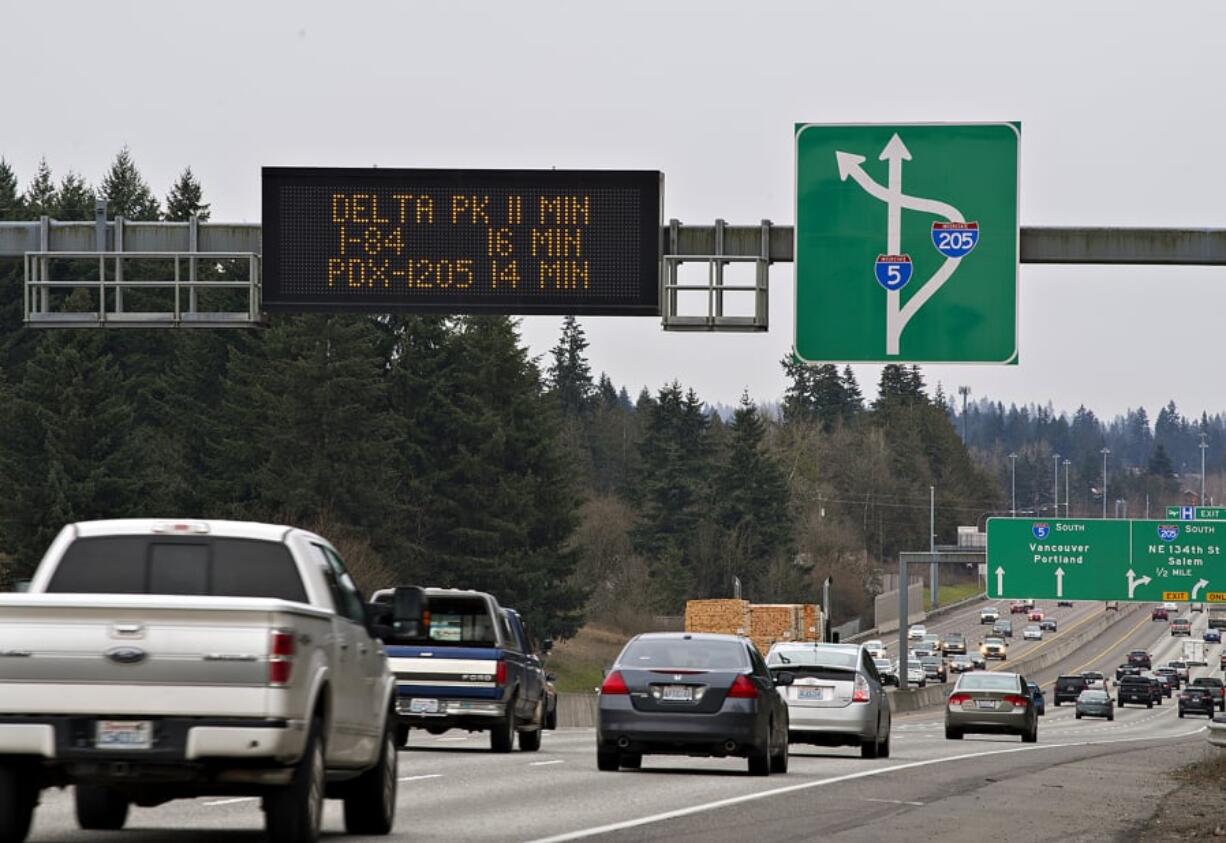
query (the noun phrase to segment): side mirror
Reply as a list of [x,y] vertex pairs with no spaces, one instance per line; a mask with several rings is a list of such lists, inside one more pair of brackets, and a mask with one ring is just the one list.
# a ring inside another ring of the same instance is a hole
[[391,636],[392,629],[391,624],[391,608],[387,603],[372,602],[365,604],[366,627],[373,637],[383,640]]
[[397,640],[419,640],[426,639],[429,633],[430,615],[427,596],[422,588],[413,586],[395,587],[392,596],[390,616],[391,636]]
[[795,680],[795,674],[788,671],[782,671],[774,676],[774,684],[779,687],[791,686]]

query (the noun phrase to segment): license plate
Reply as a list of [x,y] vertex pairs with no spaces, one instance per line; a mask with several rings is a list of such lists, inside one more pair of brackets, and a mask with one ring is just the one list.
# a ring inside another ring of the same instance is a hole
[[152,748],[153,730],[151,721],[98,721],[96,725],[96,734],[95,747],[101,749],[117,749],[146,750]]
[[437,699],[425,698],[413,698],[410,702],[410,713],[437,713],[439,709],[439,702]]
[[804,701],[820,701],[826,699],[826,689],[820,688],[800,688],[798,691],[798,699]]
[[662,688],[661,698],[665,701],[677,701],[690,702],[693,698],[693,689],[688,686],[667,685]]
[[996,701],[992,700],[980,700],[976,702],[979,709],[995,709],[997,706]]

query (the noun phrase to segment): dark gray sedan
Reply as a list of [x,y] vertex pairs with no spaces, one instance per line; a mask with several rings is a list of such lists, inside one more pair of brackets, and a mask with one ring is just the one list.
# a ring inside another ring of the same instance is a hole
[[1024,678],[1017,674],[976,671],[962,674],[947,700],[945,720],[946,739],[961,740],[965,733],[1019,734],[1024,742],[1037,742],[1037,709]]
[[1114,703],[1110,695],[1105,690],[1088,689],[1081,692],[1076,701],[1076,719],[1081,719],[1086,716],[1095,717],[1103,717],[1110,721],[1114,721]]
[[599,770],[639,769],[644,754],[747,757],[750,775],[788,772],[788,710],[776,687],[791,685],[795,677],[787,671],[778,672],[773,680],[765,661],[750,641],[737,636],[690,633],[648,633],[633,638],[622,651],[600,688],[597,730],[597,765]]

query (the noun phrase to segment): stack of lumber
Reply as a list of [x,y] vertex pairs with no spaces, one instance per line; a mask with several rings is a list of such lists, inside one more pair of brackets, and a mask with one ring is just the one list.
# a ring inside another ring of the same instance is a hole
[[744,635],[751,639],[760,652],[765,654],[773,643],[780,641],[821,641],[822,621],[820,608],[814,604],[752,604],[745,600],[729,599],[687,600],[685,620],[685,631]]

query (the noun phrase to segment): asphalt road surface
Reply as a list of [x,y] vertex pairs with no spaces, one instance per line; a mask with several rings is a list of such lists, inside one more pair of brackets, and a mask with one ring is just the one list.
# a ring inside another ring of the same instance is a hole
[[[1128,838],[1152,812],[1159,797],[1175,785],[1160,774],[1204,746],[1204,718],[1177,719],[1174,699],[1152,709],[1129,707],[1117,711],[1115,722],[1075,719],[1072,706],[1050,707],[1040,722],[1038,745],[1025,745],[1013,737],[968,736],[964,741],[945,741],[941,710],[896,717],[890,759],[863,760],[856,750],[793,746],[790,774],[748,778],[743,761],[647,756],[641,771],[597,772],[592,729],[570,729],[548,734],[539,753],[490,754],[485,736],[450,733],[439,737],[413,735],[413,747],[399,755],[401,783],[397,830],[390,839],[422,839],[524,841],[583,839],[697,841],[737,840],[776,841],[833,838],[841,840],[1020,840]],[[262,839],[262,817],[257,799],[190,800],[132,812],[127,832],[106,838],[143,841],[238,841]],[[1182,639],[1171,639],[1166,623],[1150,622],[1148,611],[1085,646],[1056,669],[1029,678],[1049,685],[1059,673],[1098,668],[1111,675],[1130,648],[1147,647],[1158,665],[1177,655]],[[32,841],[93,841],[101,835],[76,829],[70,792],[48,791],[37,813]],[[324,825],[328,835],[339,835],[343,827],[338,803],[330,803]],[[1210,664],[1193,675],[1216,675],[1220,646],[1210,645],[1207,654]],[[1195,614],[1194,637],[1204,629],[1205,617]],[[1086,612],[1101,611],[1101,604],[1087,604]]]

